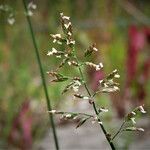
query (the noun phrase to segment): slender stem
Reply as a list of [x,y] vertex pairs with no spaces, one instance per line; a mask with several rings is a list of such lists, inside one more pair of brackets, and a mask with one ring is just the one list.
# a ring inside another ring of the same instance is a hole
[[[99,124],[108,142],[112,150],[116,150],[115,149],[114,145],[109,136],[109,135],[103,125],[104,124]],[[80,68],[80,64],[78,67],[81,77],[84,82],[84,86],[89,96],[92,98],[92,96],[84,79],[84,78],[81,67]],[[99,114],[96,107],[94,100],[92,103],[93,107],[94,110],[96,115],[97,115],[98,119],[98,122],[101,122],[101,120],[98,114]],[[74,56],[78,64],[79,64],[79,61],[76,55]],[[75,49],[73,46],[73,51],[75,51]]]
[[[27,1],[23,0],[23,3],[26,14],[28,24],[30,33],[31,35],[32,40],[36,55],[36,56],[38,63],[41,76],[43,86],[45,94],[47,106],[47,109],[50,111],[52,107],[51,106],[50,99],[48,94],[47,85],[46,87],[46,82],[43,69],[42,66],[42,65],[38,49],[34,34],[31,22],[30,17],[27,15],[28,11],[27,7],[26,2]],[[56,150],[59,150],[59,146],[56,132],[55,127],[53,116],[52,114],[49,114],[50,124],[51,122],[53,134],[55,143]]]
[[119,129],[112,138],[111,140],[114,140],[116,136],[120,133],[125,123],[125,121],[123,121],[123,122]]
[[[56,111],[58,112],[55,112],[55,114],[67,114],[78,115],[82,115],[90,117],[94,117],[94,116],[90,114],[82,113],[70,112],[66,112],[62,111],[64,112],[60,111]],[[49,111],[47,112],[51,113],[51,111]]]

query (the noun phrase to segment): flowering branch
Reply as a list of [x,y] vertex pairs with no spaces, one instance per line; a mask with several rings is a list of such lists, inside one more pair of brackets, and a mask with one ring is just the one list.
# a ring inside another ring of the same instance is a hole
[[[86,100],[91,104],[94,111],[95,115],[91,115],[84,113],[65,112],[53,110],[49,111],[49,113],[56,114],[61,114],[63,119],[76,119],[76,117],[80,116],[80,120],[77,126],[77,128],[84,124],[87,120],[92,119],[92,123],[93,123],[97,122],[100,126],[112,150],[115,150],[115,147],[112,141],[115,139],[120,132],[125,131],[142,131],[142,128],[136,128],[135,126],[126,128],[124,128],[124,124],[129,121],[131,121],[135,124],[135,115],[139,112],[145,113],[145,111],[142,106],[140,106],[136,108],[130,113],[125,117],[125,119],[122,124],[118,131],[112,136],[108,133],[103,124],[100,117],[101,112],[105,112],[109,111],[107,109],[102,107],[98,108],[97,107],[95,103],[94,97],[99,93],[109,93],[119,91],[119,85],[117,82],[113,81],[121,76],[118,73],[117,69],[114,70],[103,79],[99,81],[99,86],[98,90],[94,93],[92,93],[89,89],[84,77],[83,71],[82,70],[82,66],[88,66],[92,67],[97,71],[102,69],[104,65],[100,62],[99,64],[95,64],[92,62],[80,62],[77,56],[77,52],[75,48],[75,41],[73,38],[73,32],[72,25],[70,21],[70,17],[66,16],[65,17],[63,13],[60,13],[61,23],[64,34],[64,38],[62,35],[58,34],[50,34],[53,39],[53,43],[56,43],[60,45],[64,44],[66,47],[66,49],[62,51],[52,48],[52,51],[49,51],[47,55],[50,56],[54,56],[57,58],[62,59],[62,61],[56,69],[55,71],[51,71],[47,73],[49,74],[55,78],[52,82],[60,82],[69,81],[69,85],[68,83],[62,92],[62,94],[63,94],[70,90],[74,90],[74,97],[77,98],[81,99]],[[60,69],[66,65],[68,65],[67,64],[72,67],[74,67],[78,68],[79,72],[79,77],[70,77],[63,75],[60,73]],[[84,57],[88,57],[89,56],[93,53],[98,51],[97,47],[96,49],[96,44],[92,44],[84,53]],[[78,93],[79,89],[83,85],[85,89],[88,95],[89,96],[85,96],[83,95]]]

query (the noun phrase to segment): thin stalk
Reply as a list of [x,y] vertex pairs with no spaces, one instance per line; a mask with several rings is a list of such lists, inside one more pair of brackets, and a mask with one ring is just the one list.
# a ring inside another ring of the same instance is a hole
[[[109,135],[103,125],[104,124],[99,124],[108,142],[112,150],[115,150],[115,147],[109,136]],[[92,96],[84,79],[84,78],[81,67],[80,68],[80,64],[78,67],[81,77],[84,82],[84,86],[89,96],[92,98]],[[97,115],[98,119],[98,122],[101,122],[101,120],[98,114],[99,114],[97,110],[95,102],[93,100],[92,105],[94,110],[96,115]],[[76,54],[74,55],[76,56],[74,56],[78,64],[79,64],[79,61]],[[73,50],[75,53],[75,49],[73,46]]]
[[114,140],[116,136],[120,133],[125,123],[125,121],[123,121],[123,122],[119,129],[112,138],[111,140]]
[[[57,114],[66,114],[77,115],[81,115],[91,117],[91,118],[94,117],[94,116],[90,114],[82,113],[70,112],[66,112],[62,111],[64,112],[58,111],[54,113]],[[48,113],[51,113],[51,111],[48,111]]]
[[[36,55],[37,60],[39,67],[41,77],[44,90],[46,99],[47,107],[48,110],[50,111],[52,109],[49,96],[48,94],[47,85],[46,87],[46,82],[43,69],[42,66],[42,65],[38,49],[37,44],[35,38],[35,37],[32,26],[30,18],[27,14],[28,14],[28,11],[27,6],[25,0],[23,0],[24,10],[25,8],[26,16],[27,20],[29,29],[31,36],[32,40]],[[52,126],[52,128],[55,144],[56,150],[59,150],[59,146],[57,136],[54,122],[53,115],[51,114],[49,114],[49,119]]]

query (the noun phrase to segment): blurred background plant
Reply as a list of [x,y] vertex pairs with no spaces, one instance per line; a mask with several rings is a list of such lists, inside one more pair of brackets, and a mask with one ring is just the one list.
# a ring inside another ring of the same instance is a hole
[[[124,116],[125,112],[138,105],[144,103],[147,111],[147,119],[149,116],[149,109],[150,103],[149,99],[150,95],[150,81],[149,77],[150,67],[150,54],[149,50],[150,46],[150,12],[149,8],[150,2],[147,0],[142,1],[138,0],[118,1],[120,0],[78,0],[74,1],[68,0],[43,0],[45,1],[35,0],[34,2],[37,6],[36,10],[33,11],[32,20],[37,41],[45,72],[53,68],[57,62],[55,59],[46,56],[47,50],[52,48],[53,44],[50,42],[50,33],[56,33],[60,31],[60,27],[58,21],[59,13],[63,12],[68,15],[71,16],[77,45],[80,50],[80,55],[83,55],[83,51],[88,48],[89,44],[95,42],[100,50],[99,54],[91,56],[91,60],[95,60],[95,63],[100,60],[104,63],[106,73],[110,72],[110,70],[117,68],[121,77],[119,80],[121,92],[119,93],[108,96],[109,95],[103,95],[97,98],[97,103],[105,106],[109,105],[112,111],[116,114],[115,116],[120,118]],[[0,148],[7,147],[16,147],[24,149],[32,146],[35,141],[41,139],[48,128],[48,123],[45,100],[41,82],[33,48],[29,34],[27,30],[28,26],[27,25],[22,2],[18,0],[14,1],[6,0],[1,0],[0,5],[0,88]],[[51,83],[48,87],[50,97],[54,108],[65,109],[70,105],[73,110],[77,103],[71,100],[63,101],[69,97],[67,96],[62,98],[60,94],[64,87],[62,84],[58,86]],[[94,91],[97,87],[97,81],[103,77],[105,73],[103,72],[96,72],[88,68],[87,69],[87,77]],[[134,136],[130,136],[130,138],[127,138],[122,147],[127,147]],[[108,121],[110,121],[113,115],[110,111],[104,118]],[[70,70],[67,69],[63,71],[69,74]],[[49,85],[49,79],[47,75],[47,82]],[[111,126],[107,126],[111,131]],[[83,109],[84,106],[79,106]],[[71,70],[75,72],[77,70]]]

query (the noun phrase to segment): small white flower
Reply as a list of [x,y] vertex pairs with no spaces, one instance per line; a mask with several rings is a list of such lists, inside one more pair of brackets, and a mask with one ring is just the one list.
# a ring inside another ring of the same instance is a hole
[[82,98],[85,100],[89,100],[89,97],[85,96]]
[[114,86],[114,90],[118,91],[120,89],[116,86]]
[[56,110],[52,110],[47,112],[54,114],[56,113]]
[[100,121],[97,122],[102,125],[103,123]]
[[72,87],[74,92],[78,92],[79,90],[79,86],[74,86]]
[[70,20],[69,19],[71,18],[67,16],[63,16],[62,19]]
[[67,114],[66,117],[67,118],[69,118],[73,116],[71,114]]
[[56,38],[61,38],[61,34],[51,34],[50,33],[51,37]]
[[103,68],[103,64],[101,63],[99,63],[99,65],[102,69]]
[[70,44],[74,44],[73,45],[76,43],[74,42],[76,41],[72,40],[71,39]]
[[95,71],[99,71],[101,68],[100,69],[99,65],[96,65],[95,69],[97,70]]
[[142,128],[137,128],[138,131],[140,131],[144,132],[144,129]]
[[13,25],[15,21],[16,20],[12,17],[11,17],[7,19],[8,23],[11,25]]
[[142,113],[146,113],[146,112],[143,107],[144,106],[139,106],[139,111]]
[[53,39],[53,43],[56,43],[58,41],[55,39]]
[[49,56],[57,53],[58,51],[54,48],[53,47],[51,52],[50,50],[47,54]]
[[70,67],[72,63],[69,61],[68,60],[68,64]]
[[93,47],[94,52],[95,51],[97,51],[99,50],[95,47]]
[[66,33],[70,36],[72,35],[71,32]]
[[135,119],[136,118],[130,118],[133,124],[136,124]]
[[134,115],[136,115],[136,113],[134,111],[130,112]]
[[30,10],[28,10],[27,15],[29,16],[33,16],[33,12]]
[[81,82],[79,80],[75,80],[75,84],[78,84],[76,85],[81,86]]
[[74,40],[68,40],[67,38],[67,45],[73,44],[74,46],[75,42]]
[[57,53],[57,50],[54,48],[52,48],[52,51],[53,53]]
[[77,119],[78,117],[79,116],[75,116],[74,118],[73,116],[73,120]]
[[67,30],[69,27],[70,25],[71,27],[71,22],[67,23],[69,24],[64,24],[64,26]]
[[102,112],[108,112],[108,109],[104,108],[103,108],[98,109]]
[[68,57],[68,54],[63,55],[66,57]]
[[46,54],[49,56],[53,54],[52,51],[50,51]]
[[32,2],[31,1],[28,5],[28,9],[36,9],[37,8],[36,4],[35,4]]
[[60,58],[61,58],[61,55],[59,55],[55,57]]
[[56,42],[60,45],[62,45],[62,42],[58,41]]
[[99,80],[100,85],[103,81],[104,80]]
[[119,74],[115,74],[114,78],[115,77],[116,78],[120,78],[120,75]]
[[113,70],[113,73],[116,73],[117,71],[117,69]]

